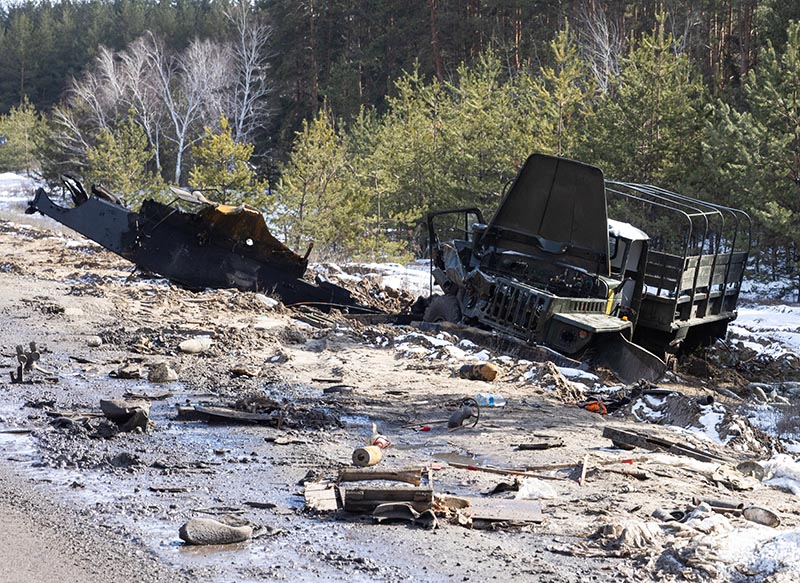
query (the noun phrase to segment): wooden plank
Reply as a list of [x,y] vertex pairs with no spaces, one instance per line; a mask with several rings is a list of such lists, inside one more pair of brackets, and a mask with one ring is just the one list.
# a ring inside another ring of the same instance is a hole
[[179,405],[176,407],[177,411],[177,419],[183,421],[208,421],[209,417],[208,415],[199,412],[192,406],[183,406]]
[[306,482],[304,494],[306,508],[313,510],[325,512],[326,511],[335,511],[339,509],[338,499],[335,486],[331,483],[326,481],[324,482]]
[[460,511],[475,520],[479,520],[495,522],[524,523],[540,523],[544,521],[541,505],[538,501],[509,499],[487,498],[465,496],[461,497],[469,502],[469,506]]
[[646,436],[626,431],[616,429],[609,427],[604,427],[602,436],[611,440],[616,445],[628,446],[632,448],[637,447],[649,450],[657,450],[659,446],[649,441]]
[[[534,473],[526,470],[506,468],[497,468],[485,466],[466,464],[450,461],[448,465],[455,468],[472,470],[501,475],[505,475],[530,477],[548,480],[564,480],[565,478],[543,474]],[[568,468],[575,464],[571,464]]]
[[585,482],[589,463],[589,454],[586,454],[583,459],[581,466],[581,471],[580,476],[578,480],[578,485],[583,486]]
[[403,470],[379,470],[357,469],[344,468],[339,470],[339,482],[350,482],[374,480],[379,480],[396,481],[408,483],[418,487],[421,483],[422,473],[422,468],[411,468]]
[[278,423],[279,418],[271,414],[254,413],[237,410],[225,407],[195,405],[194,409],[199,413],[206,415],[211,419],[228,421],[241,422],[274,423]]
[[652,451],[660,449],[677,455],[681,455],[712,463],[733,463],[730,459],[713,453],[709,451],[696,448],[690,445],[640,433],[636,433],[605,427],[602,435],[616,444],[638,447]]
[[342,497],[344,509],[350,512],[371,513],[378,505],[393,502],[409,502],[416,511],[422,512],[432,507],[433,499],[433,490],[429,488],[406,488],[402,487],[386,488],[362,488],[340,487],[340,492]]

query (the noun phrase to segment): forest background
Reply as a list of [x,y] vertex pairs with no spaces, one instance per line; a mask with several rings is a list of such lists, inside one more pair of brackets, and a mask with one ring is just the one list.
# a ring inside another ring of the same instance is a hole
[[420,222],[428,210],[477,205],[490,215],[506,185],[533,151],[561,155],[598,165],[608,178],[652,184],[747,211],[754,220],[753,272],[764,277],[800,279],[800,4],[794,0],[679,0],[671,1],[577,0],[267,0],[252,2],[229,0],[0,1],[0,171],[27,171],[53,183],[62,172],[74,172],[121,195],[134,210],[144,197],[167,198],[169,183],[203,189],[211,198],[235,204],[246,202],[266,210],[276,231],[301,254],[313,240],[315,258],[388,260],[420,253]]

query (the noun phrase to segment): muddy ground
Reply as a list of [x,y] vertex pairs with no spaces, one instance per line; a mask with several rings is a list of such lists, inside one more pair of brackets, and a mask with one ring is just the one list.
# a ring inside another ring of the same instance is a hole
[[[255,294],[223,290],[194,293],[131,272],[131,265],[45,219],[6,214],[0,222],[0,432],[0,509],[9,522],[0,535],[0,545],[18,558],[0,580],[39,581],[43,575],[106,581],[378,581],[507,580],[552,582],[714,579],[713,568],[688,559],[664,541],[622,550],[591,538],[601,528],[631,520],[648,521],[656,509],[684,509],[692,497],[734,498],[769,507],[780,514],[783,529],[796,529],[799,520],[795,496],[769,487],[740,492],[692,467],[648,461],[643,453],[617,451],[601,436],[604,426],[641,429],[740,460],[770,457],[770,440],[749,430],[725,447],[657,425],[639,423],[629,409],[605,417],[574,406],[574,396],[554,391],[514,357],[499,361],[504,373],[493,383],[463,380],[453,374],[459,363],[397,346],[415,344],[430,350],[416,328],[361,324],[343,320],[312,326],[287,309],[265,305]],[[539,524],[478,530],[441,522],[435,531],[401,524],[376,524],[371,517],[345,513],[319,514],[304,510],[302,481],[312,476],[333,478],[370,435],[372,421],[395,443],[380,467],[432,466],[436,492],[480,496],[510,478],[446,466],[447,458],[502,467],[577,464],[549,475],[550,497],[541,501],[544,520]],[[231,404],[249,397],[274,399],[282,415],[281,426],[214,424],[176,419],[178,404]],[[253,541],[222,547],[187,547],[178,538],[178,528],[189,518],[234,513],[263,528]],[[168,395],[151,401],[151,426],[146,433],[120,433],[100,414],[99,399]],[[450,432],[442,423],[465,397],[481,391],[501,393],[509,400],[506,408],[484,409],[477,427]],[[715,392],[718,384],[735,391],[745,382],[735,372],[712,380],[683,373],[658,386],[687,394],[686,402],[711,395],[736,407],[739,402]],[[28,384],[9,383],[16,365],[15,346],[35,341],[43,353]],[[162,385],[147,381],[147,368],[162,361],[177,371],[180,380]],[[633,457],[649,479],[639,480],[600,463]],[[178,351],[179,342],[202,335],[214,341],[207,353],[189,355]],[[563,440],[563,446],[540,451],[518,451],[513,445],[547,438]],[[120,368],[141,369],[142,379],[112,378]],[[579,464],[589,453],[592,467],[581,486]],[[340,392],[322,392],[332,384],[345,385]],[[427,422],[432,431],[416,430]]]

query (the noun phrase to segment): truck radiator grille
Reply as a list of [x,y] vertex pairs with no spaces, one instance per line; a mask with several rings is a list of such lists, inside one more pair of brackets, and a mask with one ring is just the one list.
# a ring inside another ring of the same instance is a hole
[[482,319],[496,327],[514,335],[528,338],[535,335],[540,323],[540,316],[546,312],[552,298],[545,294],[540,293],[532,289],[498,277],[490,292],[490,298],[484,310]]
[[606,299],[584,299],[562,298],[507,279],[498,277],[491,288],[488,302],[483,308],[479,319],[490,326],[510,334],[536,342],[541,341],[541,335],[549,313],[605,313],[608,303]]

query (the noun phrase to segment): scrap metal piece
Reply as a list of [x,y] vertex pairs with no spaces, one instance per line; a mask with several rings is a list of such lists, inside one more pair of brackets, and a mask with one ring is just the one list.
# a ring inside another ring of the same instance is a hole
[[448,427],[451,431],[457,429],[463,426],[464,422],[471,418],[476,418],[471,427],[476,426],[480,418],[480,407],[475,399],[471,398],[467,398],[462,401],[460,408],[453,412],[448,420]]
[[28,373],[32,372],[34,368],[41,370],[36,364],[40,359],[41,354],[37,349],[35,342],[30,342],[28,351],[21,345],[16,345],[16,352],[18,363],[16,376],[12,370],[10,373],[12,384],[20,384],[24,382],[24,373]]
[[[134,263],[142,270],[157,273],[180,285],[193,289],[214,288],[235,288],[245,291],[260,291],[275,294],[288,306],[301,304],[317,306],[324,310],[339,306],[355,313],[372,313],[376,310],[358,304],[347,290],[326,281],[318,281],[316,285],[302,279],[308,264],[308,258],[296,254],[272,235],[260,211],[247,205],[233,206],[214,203],[200,195],[175,189],[176,199],[167,205],[147,198],[137,212],[131,211],[100,189],[92,188],[90,196],[75,177],[64,175],[62,179],[75,204],[72,209],[56,204],[42,188],[38,189],[26,212],[30,214],[39,212],[78,232],[118,255]],[[184,211],[176,205],[179,201],[195,206],[195,212]]]

